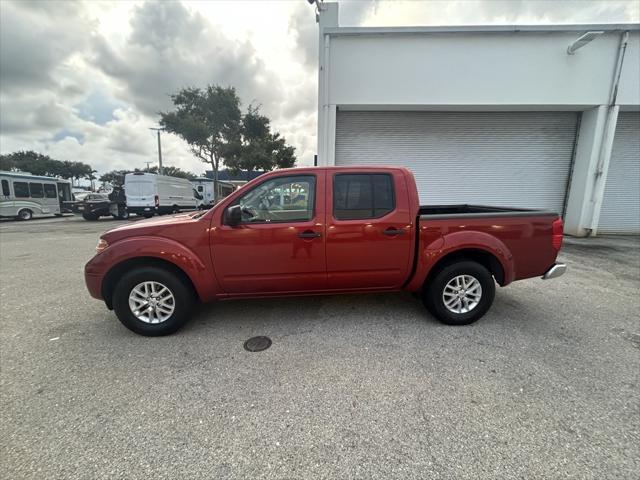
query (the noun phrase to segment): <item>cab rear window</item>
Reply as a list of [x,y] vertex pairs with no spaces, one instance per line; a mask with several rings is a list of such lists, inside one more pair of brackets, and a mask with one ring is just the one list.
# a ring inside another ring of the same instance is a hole
[[333,201],[333,214],[336,219],[341,220],[370,219],[379,218],[393,211],[395,207],[395,200],[393,180],[390,174],[338,174],[334,176]]

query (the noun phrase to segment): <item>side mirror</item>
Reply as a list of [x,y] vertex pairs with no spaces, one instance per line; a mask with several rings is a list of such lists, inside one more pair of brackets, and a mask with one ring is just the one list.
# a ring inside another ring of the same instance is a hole
[[241,209],[240,205],[233,205],[226,209],[224,217],[224,225],[234,226],[238,225],[241,221]]

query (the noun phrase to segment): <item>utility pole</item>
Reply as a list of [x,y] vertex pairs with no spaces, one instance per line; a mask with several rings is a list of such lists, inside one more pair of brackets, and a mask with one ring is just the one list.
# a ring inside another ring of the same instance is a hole
[[161,140],[161,131],[164,130],[162,127],[151,127],[150,130],[153,130],[157,132],[158,152],[158,164],[159,168],[158,172],[161,176],[162,175],[164,174],[162,162]]

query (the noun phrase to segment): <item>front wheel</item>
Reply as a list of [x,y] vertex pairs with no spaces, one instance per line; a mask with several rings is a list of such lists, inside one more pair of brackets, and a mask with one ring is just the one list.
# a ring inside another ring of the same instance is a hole
[[476,321],[484,315],[492,305],[495,294],[495,284],[491,273],[481,264],[471,261],[459,261],[448,265],[441,269],[424,289],[423,294],[423,301],[426,307],[437,319],[446,324],[453,325],[467,325]]
[[113,296],[113,306],[118,319],[129,329],[136,333],[146,336],[160,336],[170,334],[178,330],[188,321],[194,302],[194,295],[192,291],[182,278],[168,270],[156,267],[144,267],[131,271],[123,276],[116,286]]

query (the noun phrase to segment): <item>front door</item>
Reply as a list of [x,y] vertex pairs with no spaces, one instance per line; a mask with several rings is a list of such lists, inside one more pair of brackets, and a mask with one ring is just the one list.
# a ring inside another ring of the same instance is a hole
[[239,205],[243,214],[240,225],[232,226],[222,224],[211,229],[211,244],[215,275],[226,293],[258,295],[263,294],[322,290],[326,288],[324,205],[316,199],[324,199],[325,181],[325,172],[273,177],[259,184],[236,199],[230,206]]
[[327,237],[326,241],[327,263],[327,281],[329,289],[344,290],[373,289],[396,289],[401,287],[409,275],[412,250],[414,246],[415,236],[408,200],[406,182],[401,171],[391,171],[387,173],[364,172],[342,173],[338,170],[327,174],[328,189],[330,193],[327,197]]

